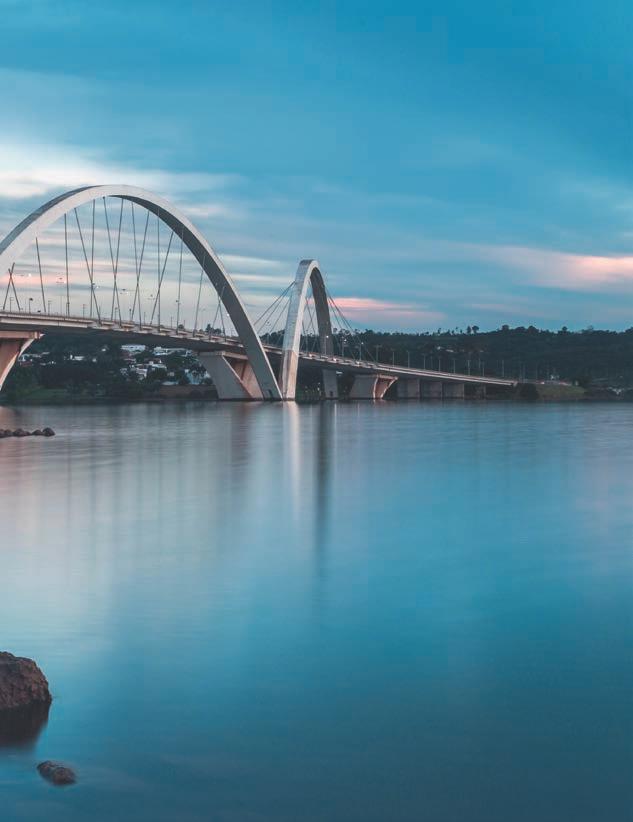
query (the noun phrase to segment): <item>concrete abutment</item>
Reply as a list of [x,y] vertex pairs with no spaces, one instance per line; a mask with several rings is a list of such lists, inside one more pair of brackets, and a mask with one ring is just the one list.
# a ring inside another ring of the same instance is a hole
[[356,374],[349,395],[349,399],[371,399],[369,400],[383,399],[386,392],[396,380],[398,378],[385,375],[375,374]]
[[5,332],[0,332],[0,390],[1,390],[8,375],[17,360],[35,340],[39,339],[41,335],[39,332],[31,331],[7,331]]
[[219,352],[200,352],[197,357],[205,368],[215,387],[220,400],[260,400],[264,399],[251,364],[246,358],[232,357]]

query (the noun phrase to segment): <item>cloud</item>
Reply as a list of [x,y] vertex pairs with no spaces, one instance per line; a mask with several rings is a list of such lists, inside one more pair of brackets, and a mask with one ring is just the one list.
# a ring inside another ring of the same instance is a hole
[[382,318],[390,322],[397,318],[405,321],[415,320],[421,323],[436,323],[442,321],[446,316],[440,312],[430,310],[424,307],[409,303],[401,303],[372,298],[351,296],[336,298],[336,306],[345,314],[349,314],[354,320],[366,319],[370,318],[375,319]]
[[520,246],[483,246],[472,246],[473,256],[500,264],[527,273],[530,283],[550,288],[578,291],[594,291],[610,288],[619,289],[633,287],[633,256],[609,256],[574,254],[551,250]]
[[258,274],[254,274],[234,273],[229,270],[229,274],[233,280],[239,283],[245,284],[251,288],[264,289],[268,290],[272,289],[276,289],[280,292],[284,290],[290,283],[288,278],[281,276],[269,276]]
[[196,219],[206,220],[207,219],[240,219],[245,217],[245,208],[218,201],[212,202],[204,202],[196,204],[189,202],[179,202],[179,209],[184,212],[188,218],[195,222]]
[[[230,254],[222,254],[221,257],[227,267],[241,268],[251,272],[277,270],[283,268],[283,263],[278,260],[249,256]],[[286,279],[290,281],[291,277],[290,274]]]
[[[182,172],[172,172],[156,169],[141,169],[114,162],[97,152],[74,147],[36,143],[26,144],[13,141],[0,141],[0,197],[10,199],[23,199],[45,195],[54,190],[63,191],[84,185],[116,183],[139,186],[161,194],[184,196],[188,194],[224,190],[242,179],[238,175]],[[203,202],[192,206],[199,211],[197,216],[229,216],[232,212],[221,202]]]

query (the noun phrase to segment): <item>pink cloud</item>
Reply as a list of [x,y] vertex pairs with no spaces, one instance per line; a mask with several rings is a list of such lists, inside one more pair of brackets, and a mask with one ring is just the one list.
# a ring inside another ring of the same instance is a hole
[[472,246],[474,256],[506,265],[528,272],[531,282],[547,287],[575,290],[593,290],[603,287],[633,286],[633,256],[608,256],[576,254],[521,246]]
[[444,319],[444,315],[439,312],[427,310],[426,308],[406,303],[402,303],[363,297],[349,296],[336,298],[336,305],[344,312],[359,318],[369,317],[376,318],[383,316],[390,319],[401,318],[434,323]]

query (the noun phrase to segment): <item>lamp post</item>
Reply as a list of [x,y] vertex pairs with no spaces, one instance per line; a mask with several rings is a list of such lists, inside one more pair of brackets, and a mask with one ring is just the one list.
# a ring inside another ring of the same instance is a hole
[[59,310],[59,314],[62,315],[63,311],[62,304],[63,296],[64,278],[60,276],[56,280],[56,282],[60,287],[59,302],[60,306]]

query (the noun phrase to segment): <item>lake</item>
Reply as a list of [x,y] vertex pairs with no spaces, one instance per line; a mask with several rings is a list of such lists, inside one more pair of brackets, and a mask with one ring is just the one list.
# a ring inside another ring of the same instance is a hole
[[[331,822],[631,822],[633,807],[633,405],[472,403],[454,401],[284,405],[194,403],[79,407],[0,408],[0,427],[54,427],[55,439],[0,440],[0,649],[35,658],[49,679],[54,698],[47,723],[20,743],[8,733],[0,745],[1,819],[58,822],[129,820]],[[78,772],[78,785],[60,790],[42,781],[34,766],[48,757],[71,764]]]

